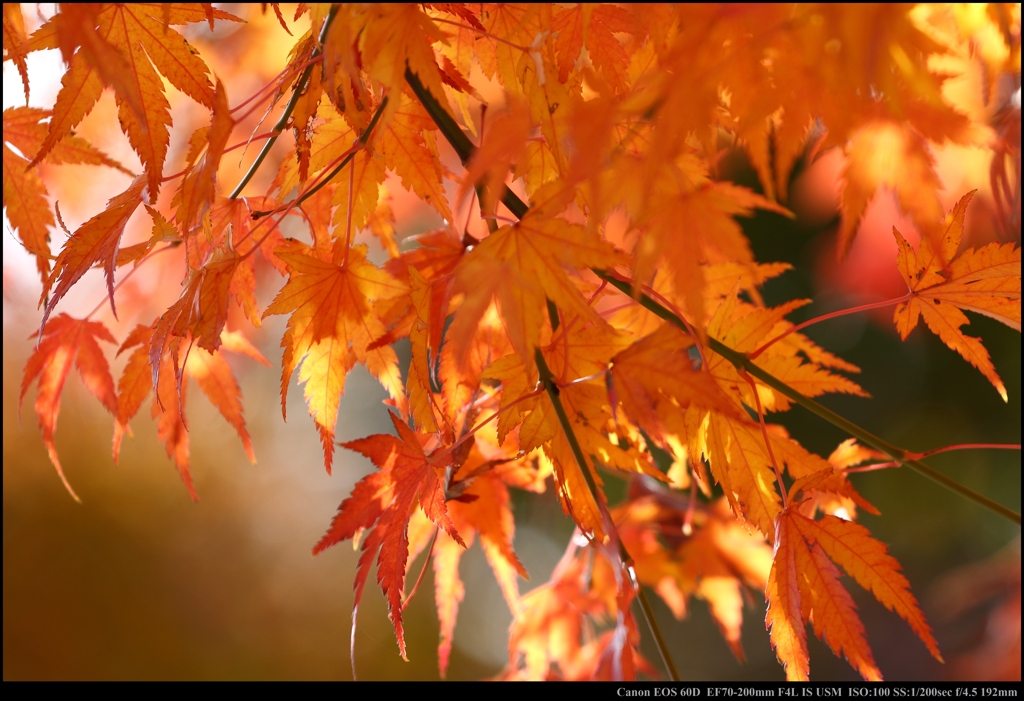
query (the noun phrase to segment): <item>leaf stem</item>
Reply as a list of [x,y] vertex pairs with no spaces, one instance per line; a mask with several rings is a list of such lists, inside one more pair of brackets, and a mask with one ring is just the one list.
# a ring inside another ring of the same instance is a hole
[[756,384],[749,374],[742,370],[738,373],[749,385],[751,389],[755,403],[762,435],[765,445],[781,494],[783,511],[788,507],[788,493],[781,472],[778,461],[776,460],[768,433],[763,410]]
[[953,451],[971,449],[992,449],[1021,450],[1021,444],[969,443],[967,444],[957,444],[938,448],[920,453],[907,454],[914,459],[921,459],[942,453]]
[[754,360],[767,349],[787,336],[814,324],[831,319],[877,308],[882,308],[895,305],[908,300],[912,297],[913,293],[909,292],[901,297],[857,306],[832,312],[818,316],[791,327],[753,351],[747,354],[748,359]]
[[511,409],[520,403],[534,397],[539,396],[541,390],[537,389],[519,397],[509,404],[503,407],[470,429],[451,445],[444,449],[441,453],[431,456],[431,461],[435,463],[455,452],[464,442],[470,438],[478,431],[505,412]]
[[439,528],[435,525],[431,539],[430,544],[425,561],[418,577],[413,587],[401,602],[400,608],[403,613],[417,592],[421,583],[430,564],[433,556],[433,550],[438,534]]
[[322,46],[325,41],[330,27],[340,7],[333,4],[322,26],[317,45],[312,52],[310,62],[306,67],[295,87],[292,95],[281,116],[273,129],[274,135],[267,140],[254,162],[228,198],[233,200],[239,196],[244,188],[256,173],[280,134],[285,128],[299,100],[306,89],[315,64],[314,60],[322,54]]
[[[113,287],[113,291],[116,292],[139,268],[144,263],[156,255],[165,251],[178,247],[181,242],[175,242],[161,248],[151,251],[138,261],[131,270],[128,271]],[[90,318],[106,305],[108,298],[104,297],[85,317],[86,321]]]
[[[332,179],[338,175],[341,171],[367,143],[388,102],[386,95],[381,101],[366,128],[336,167],[326,176],[320,179],[318,183],[303,193],[300,197],[288,204],[289,207],[298,206],[329,183]],[[273,213],[278,210],[252,212],[252,219],[258,219]]]
[[[651,605],[642,586],[636,581],[637,597],[646,622],[654,637],[656,646],[662,658],[663,663],[672,681],[680,681],[681,677],[668,651],[668,646],[657,622]],[[629,573],[633,574],[632,566]]]

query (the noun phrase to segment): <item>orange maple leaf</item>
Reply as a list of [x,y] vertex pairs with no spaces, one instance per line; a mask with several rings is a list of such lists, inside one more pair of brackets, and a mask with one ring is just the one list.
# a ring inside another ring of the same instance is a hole
[[[482,548],[510,609],[515,613],[519,603],[518,575],[528,579],[526,571],[513,550],[512,543],[515,527],[509,504],[510,495],[501,475],[496,473],[493,462],[484,460],[475,449],[446,482],[447,509],[453,525],[466,543],[465,548],[445,533],[438,533],[431,552],[435,575],[435,596],[440,626],[440,639],[438,649],[439,670],[442,677],[446,674],[452,646],[458,610],[465,593],[464,585],[459,575],[461,557],[479,534]],[[437,529],[420,511],[413,518],[421,517],[419,539],[410,534],[411,559],[422,546],[420,542],[432,536]]]
[[741,661],[745,659],[741,643],[744,600],[742,588],[743,583],[756,591],[764,591],[771,564],[771,550],[762,536],[751,532],[735,519],[725,499],[720,499],[708,506],[692,504],[669,490],[654,488],[640,480],[634,480],[630,488],[631,500],[612,511],[621,538],[632,558],[639,581],[655,589],[679,620],[686,616],[689,598],[694,595],[708,602],[711,613],[734,655]]
[[157,420],[158,437],[164,444],[168,457],[172,459],[191,497],[199,500],[192,481],[189,458],[189,444],[184,412],[186,388],[185,377],[193,377],[205,395],[237,432],[250,461],[256,462],[242,412],[241,392],[233,373],[222,353],[227,350],[245,355],[268,367],[269,363],[250,342],[237,332],[222,332],[218,349],[210,352],[198,347],[186,347],[172,363],[162,362],[155,368],[151,367],[151,348],[155,328],[139,325],[128,335],[117,354],[134,347],[119,381],[115,410],[115,428],[112,446],[113,459],[117,462],[124,433],[131,433],[128,424],[138,411],[151,390],[156,389],[151,415]]
[[441,457],[448,454],[443,450],[426,455],[419,438],[404,422],[391,412],[391,418],[399,437],[381,434],[341,444],[345,448],[361,453],[372,460],[380,470],[365,477],[354,487],[351,496],[342,503],[328,530],[312,550],[316,554],[368,528],[372,529],[363,542],[354,587],[353,623],[374,556],[379,552],[377,580],[387,600],[401,655],[407,660],[402,617],[402,596],[407,566],[409,542],[408,525],[413,510],[418,503],[430,520],[464,548],[466,544],[456,530],[446,507],[442,478],[446,464]]
[[639,27],[627,10],[611,5],[579,4],[574,7],[557,11],[552,17],[551,29],[556,34],[555,45],[559,82],[566,83],[583,47],[587,48],[589,58],[617,93],[621,93],[625,87],[629,57],[623,44],[615,37],[615,33],[636,33]]
[[97,340],[115,343],[115,339],[102,323],[75,319],[60,313],[43,330],[41,339],[26,364],[19,399],[19,409],[31,383],[38,378],[38,391],[35,403],[35,409],[49,457],[69,493],[78,501],[77,496],[64,475],[57,453],[54,437],[64,383],[72,366],[76,367],[90,392],[112,413],[116,413],[117,401],[109,366]]
[[564,220],[531,213],[515,224],[503,227],[489,236],[464,257],[456,272],[455,292],[465,292],[465,299],[452,324],[454,352],[459,360],[465,357],[471,337],[492,299],[496,300],[511,342],[526,363],[532,362],[546,319],[546,300],[549,299],[567,314],[579,315],[583,322],[602,326],[604,322],[587,302],[568,272],[588,267],[608,267],[617,263],[617,255],[608,244],[582,226],[570,224]]
[[[630,610],[633,593],[632,587],[624,583],[625,576],[618,557],[610,547],[590,547],[580,550],[573,541],[547,583],[524,595],[511,628],[509,643],[509,663],[500,678],[512,680],[635,680],[638,669],[654,675],[652,667],[639,653],[639,632]],[[610,618],[615,626],[596,635],[594,625],[605,624]]]
[[22,79],[25,96],[27,104],[29,97],[29,82],[26,59],[28,38],[25,30],[24,21],[20,5],[16,3],[4,3],[3,10],[3,47],[5,54],[4,60],[9,59],[13,61]]
[[842,223],[839,236],[838,254],[842,257],[848,253],[862,216],[882,184],[894,190],[902,210],[910,214],[926,240],[936,240],[938,222],[942,219],[942,211],[937,192],[941,187],[933,156],[924,137],[902,121],[886,121],[865,126],[854,135],[849,144],[849,163],[845,170],[842,200]]
[[881,680],[881,673],[874,661],[852,598],[839,582],[839,574],[834,561],[880,602],[903,618],[936,658],[942,661],[936,642],[897,561],[889,555],[884,545],[871,537],[867,529],[858,524],[828,515],[819,520],[813,520],[788,507],[775,517],[775,551],[766,593],[769,602],[766,624],[771,630],[771,641],[790,681],[807,680],[809,671],[805,624],[812,621],[816,635],[824,639],[837,656],[844,656],[866,680]]
[[959,327],[970,323],[961,308],[989,316],[1020,332],[1021,326],[1021,248],[1014,244],[991,243],[979,249],[969,248],[954,258],[962,238],[966,208],[975,191],[966,194],[947,215],[937,251],[929,240],[924,240],[916,252],[894,226],[893,232],[899,247],[897,260],[899,269],[910,290],[910,299],[897,305],[894,315],[894,322],[902,338],[906,339],[921,316],[930,330],[941,338],[943,342],[982,372],[1007,402],[1008,395],[980,339],[964,335]]
[[655,332],[641,339],[625,350],[615,355],[611,369],[613,399],[619,400],[626,414],[662,446],[671,432],[670,425],[677,430],[685,410],[691,405],[706,409],[712,409],[739,417],[739,413],[733,401],[722,390],[710,373],[697,370],[688,351],[693,344],[693,340],[672,324],[664,324]]
[[[831,372],[831,368],[839,368],[851,372],[859,372],[859,368],[832,356],[802,334],[790,334],[780,341],[762,348],[756,357],[757,365],[807,396],[812,397],[832,392],[866,396],[866,392],[851,380]],[[738,289],[734,288],[714,310],[706,332],[733,349],[743,352],[753,351],[763,341],[776,338],[791,325],[784,317],[811,300],[794,300],[773,308],[754,306],[743,302],[737,297]],[[785,411],[791,407],[791,401],[779,392],[759,383],[755,385],[758,397],[754,397],[748,382],[730,362],[715,353],[708,353],[708,368],[721,387],[737,389],[747,406],[756,410],[758,399],[766,411]]]
[[452,221],[452,216],[442,182],[447,170],[440,161],[434,131],[436,127],[427,113],[417,101],[404,94],[389,103],[389,110],[393,108],[392,118],[385,122],[379,136],[379,145],[386,167],[395,171],[406,188],[414,192],[437,211],[447,221]]
[[643,232],[635,248],[634,279],[645,282],[659,262],[663,262],[690,319],[702,326],[707,310],[704,295],[705,276],[703,262],[733,261],[751,267],[755,261],[749,243],[734,216],[752,216],[755,208],[767,209],[791,216],[787,210],[746,188],[726,182],[712,181],[704,164],[694,157],[688,156],[651,174],[648,164],[633,162],[633,171],[622,169],[622,183],[615,183],[628,195],[627,207],[635,227]]
[[[63,248],[56,261],[52,275],[44,286],[42,298],[47,301],[40,327],[42,329],[57,303],[68,291],[94,264],[102,263],[106,279],[109,300],[116,317],[114,298],[113,275],[121,238],[128,221],[141,202],[141,194],[145,181],[141,175],[135,179],[126,191],[109,200],[106,210],[88,220],[66,240]],[[51,295],[49,290],[55,280],[56,284]]]
[[[45,283],[50,270],[49,236],[55,222],[51,208],[47,200],[47,189],[40,176],[38,167],[30,166],[28,158],[37,153],[46,135],[47,125],[41,121],[50,116],[50,111],[29,107],[19,107],[3,110],[3,204],[12,227],[27,250],[36,256],[37,266]],[[80,137],[69,135],[57,143],[45,158],[47,163],[59,163],[106,165],[128,173],[120,164],[106,156]],[[5,4],[4,13],[6,33],[8,10]]]
[[216,198],[216,173],[235,122],[231,115],[225,88],[218,78],[212,100],[212,111],[210,126],[200,128],[190,141],[193,145],[199,143],[205,148],[205,152],[197,164],[198,149],[190,149],[188,156],[189,171],[176,192],[171,205],[177,205],[176,218],[179,226],[187,235],[202,214],[212,206]]
[[111,4],[74,23],[60,15],[43,26],[32,37],[32,49],[83,46],[71,59],[56,100],[48,134],[33,162],[38,162],[93,109],[107,83],[114,86],[122,128],[146,169],[149,198],[154,200],[160,188],[163,165],[169,143],[170,114],[161,75],[179,90],[203,105],[213,108],[213,87],[208,77],[208,67],[180,33],[167,29],[169,25],[218,20],[242,21],[236,17],[220,10],[205,11],[197,5]]
[[[45,279],[50,269],[50,255],[49,242],[50,230],[55,224],[54,217],[47,199],[47,190],[36,168],[29,168],[29,161],[16,153],[8,145],[9,138],[8,129],[15,113],[11,108],[3,113],[3,206],[13,229],[27,251],[36,257],[38,270]],[[8,5],[4,4],[4,15],[6,19]]]

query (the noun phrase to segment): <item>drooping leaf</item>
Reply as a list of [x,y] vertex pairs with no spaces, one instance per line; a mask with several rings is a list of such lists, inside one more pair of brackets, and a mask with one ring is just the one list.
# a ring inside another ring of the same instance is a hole
[[835,562],[888,608],[904,618],[933,655],[941,661],[936,642],[896,561],[888,555],[885,546],[872,538],[864,526],[827,515],[818,520],[813,520],[790,508],[779,512],[775,522],[775,552],[767,590],[769,604],[766,622],[771,627],[771,639],[779,660],[786,666],[787,680],[807,679],[809,664],[806,643],[806,624],[812,621],[816,635],[826,640],[837,656],[844,656],[866,680],[881,680],[881,675],[867,644],[864,628],[851,597],[841,584]]
[[231,115],[224,86],[218,78],[211,100],[211,124],[205,128],[203,141],[205,152],[197,164],[194,154],[189,160],[190,171],[183,179],[174,201],[178,205],[176,214],[179,226],[186,232],[190,231],[201,215],[211,207],[216,198],[216,177],[221,158],[235,123]]
[[406,659],[401,600],[404,585],[408,555],[408,523],[413,510],[418,504],[430,520],[464,548],[466,544],[456,530],[446,508],[441,477],[445,464],[433,462],[431,455],[425,453],[416,434],[394,415],[390,415],[399,437],[381,434],[342,444],[346,448],[359,452],[372,460],[379,470],[362,479],[353,489],[352,495],[343,502],[329,529],[312,550],[316,554],[344,540],[351,538],[364,529],[372,529],[363,541],[355,583],[354,607],[358,607],[370,568],[376,554],[378,569],[377,580],[388,602],[389,615],[394,625],[400,653]]
[[734,654],[742,662],[745,658],[741,642],[744,601],[742,588],[745,584],[755,591],[764,591],[771,565],[771,550],[762,537],[750,532],[737,522],[725,500],[721,498],[708,507],[692,505],[678,495],[665,490],[649,490],[638,480],[631,485],[630,501],[612,511],[620,535],[634,563],[638,580],[656,591],[679,620],[688,614],[689,599],[694,596],[708,602],[713,617]]
[[[102,264],[106,278],[108,297],[112,308],[115,312],[113,277],[120,241],[128,221],[141,202],[141,193],[146,181],[141,176],[134,180],[127,190],[109,201],[106,210],[88,220],[67,239],[54,267],[50,280],[44,287],[43,294],[46,304],[41,324],[42,328],[56,305],[76,282],[95,264]],[[51,293],[50,288],[55,284]]]
[[65,314],[58,314],[45,328],[38,344],[26,364],[19,397],[19,409],[33,381],[38,381],[35,408],[44,443],[51,461],[69,493],[78,501],[77,496],[64,475],[58,456],[54,437],[63,389],[68,374],[73,364],[88,389],[110,413],[116,413],[117,401],[109,366],[98,341],[115,343],[115,339],[102,323],[75,319]]
[[[13,229],[27,251],[36,257],[37,268],[45,281],[50,271],[50,256],[49,243],[50,229],[55,226],[54,217],[47,199],[47,190],[36,169],[29,167],[29,161],[13,151],[7,144],[9,110],[4,110],[3,178],[3,206]],[[5,3],[4,10],[6,17],[7,7]]]
[[[18,107],[5,109],[3,117],[3,205],[7,211],[7,216],[25,248],[36,257],[37,267],[45,283],[50,271],[49,233],[55,224],[52,211],[46,198],[48,193],[37,166],[30,166],[28,158],[37,153],[46,135],[46,125],[41,121],[50,115],[49,111],[28,107]],[[96,149],[80,137],[69,135],[57,143],[45,159],[48,163],[63,163],[105,165],[127,172],[121,165]],[[5,31],[7,26],[8,5],[4,5]],[[22,154],[15,153],[12,147]]]
[[139,325],[129,334],[117,354],[133,348],[118,383],[115,412],[115,426],[112,449],[114,461],[117,462],[124,435],[130,432],[128,424],[137,413],[150,392],[155,390],[151,413],[157,424],[157,432],[193,500],[198,500],[191,473],[188,432],[184,412],[186,401],[187,376],[194,378],[203,392],[231,426],[237,431],[250,462],[256,462],[242,412],[241,393],[232,370],[223,356],[225,350],[245,355],[268,367],[268,362],[251,343],[238,332],[223,332],[216,350],[210,351],[187,344],[167,344],[156,369],[151,364],[155,324],[148,327]]
[[16,3],[4,3],[3,10],[3,42],[4,60],[11,59],[15,64],[22,80],[26,102],[28,102],[30,89],[26,58],[26,48],[28,38],[25,30],[24,21],[20,4]]

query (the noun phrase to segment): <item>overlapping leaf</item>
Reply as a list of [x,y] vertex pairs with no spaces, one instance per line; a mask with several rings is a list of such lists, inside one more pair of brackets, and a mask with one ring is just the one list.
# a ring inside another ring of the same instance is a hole
[[618,258],[609,245],[583,227],[570,224],[563,219],[528,215],[518,223],[503,227],[488,237],[462,260],[456,272],[455,292],[464,292],[465,299],[453,323],[454,342],[456,357],[465,357],[473,330],[492,300],[496,301],[511,341],[525,362],[531,362],[545,322],[546,299],[550,299],[567,314],[579,315],[583,323],[604,323],[582,295],[569,273],[586,267],[606,267],[614,264]]
[[[167,26],[217,20],[240,21],[237,17],[217,9],[207,12],[197,5],[178,4],[167,6],[139,4],[110,4],[79,23],[50,21],[32,36],[32,49],[82,44],[83,48],[74,55],[62,80],[48,134],[34,160],[38,162],[92,110],[105,85],[112,84],[117,98],[121,125],[147,171],[147,190],[151,200],[159,191],[169,140],[170,115],[161,75],[176,88],[201,104],[212,107],[214,93],[206,65],[184,38]],[[122,65],[131,68],[113,71],[112,66]]]
[[[41,121],[51,115],[49,111],[28,107],[5,109],[3,117],[3,205],[7,211],[7,216],[25,248],[36,257],[37,267],[45,282],[50,270],[49,234],[54,225],[54,217],[47,199],[47,190],[40,177],[38,167],[30,167],[28,158],[37,153],[46,136],[47,126]],[[104,165],[127,171],[119,164],[96,149],[81,137],[69,135],[57,143],[45,158],[46,162],[57,164],[62,163]],[[7,26],[8,5],[4,5],[5,31]]]
[[222,332],[216,351],[177,343],[165,348],[163,355],[171,355],[155,366],[150,363],[156,325],[148,327],[139,325],[129,335],[119,349],[118,354],[134,347],[118,383],[113,444],[113,458],[117,461],[124,434],[129,432],[128,423],[138,412],[149,393],[155,390],[151,413],[157,424],[158,437],[164,444],[168,456],[174,463],[191,497],[198,499],[192,478],[189,454],[189,441],[185,415],[187,377],[194,378],[202,391],[239,435],[249,460],[255,464],[255,457],[242,412],[241,391],[231,369],[223,355],[225,350],[243,354],[266,366],[271,365],[245,337],[236,332]]
[[740,638],[743,615],[743,585],[760,592],[764,590],[771,564],[771,549],[760,536],[749,532],[736,520],[725,500],[721,499],[708,507],[692,505],[667,490],[652,491],[642,487],[640,481],[633,481],[630,501],[612,511],[621,538],[632,558],[639,581],[655,590],[679,620],[687,615],[690,597],[694,596],[707,601],[713,617],[735,656],[742,661],[744,656]]
[[456,530],[446,508],[442,477],[446,462],[436,462],[425,453],[417,435],[394,414],[390,415],[399,437],[381,434],[342,444],[346,448],[359,452],[372,460],[379,470],[362,479],[354,488],[351,496],[342,503],[329,529],[312,550],[316,554],[337,543],[355,536],[364,529],[371,529],[364,539],[355,580],[354,612],[358,605],[375,556],[378,567],[377,580],[388,602],[390,617],[394,625],[401,656],[406,657],[401,601],[406,573],[409,543],[408,524],[414,508],[418,505],[430,520],[464,548],[466,544]]
[[334,430],[340,397],[344,390],[345,377],[356,362],[362,362],[394,397],[403,391],[395,351],[388,346],[371,349],[369,345],[385,334],[386,328],[373,307],[373,301],[390,299],[406,293],[406,288],[387,273],[366,261],[366,246],[356,246],[347,251],[347,260],[340,264],[319,257],[316,251],[297,242],[293,242],[277,250],[278,257],[289,265],[290,275],[288,282],[265,311],[264,316],[275,314],[291,314],[282,344],[285,349],[282,364],[281,392],[283,412],[289,378],[298,366],[300,382],[306,383],[305,397],[321,437],[327,471],[331,470]]
[[66,240],[63,248],[56,261],[52,275],[44,287],[43,294],[46,303],[41,326],[45,326],[47,319],[58,302],[79,279],[95,264],[102,264],[106,279],[108,295],[112,310],[116,310],[114,299],[113,275],[121,239],[128,221],[141,202],[141,194],[146,182],[141,175],[135,179],[125,192],[111,199],[106,210],[88,220]]

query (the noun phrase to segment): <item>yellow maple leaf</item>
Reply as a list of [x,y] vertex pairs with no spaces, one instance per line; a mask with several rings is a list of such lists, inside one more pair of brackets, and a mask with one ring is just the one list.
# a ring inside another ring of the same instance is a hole
[[366,260],[366,246],[353,246],[344,265],[320,259],[314,250],[296,241],[278,249],[278,256],[290,266],[291,274],[288,282],[266,310],[264,315],[290,313],[287,330],[282,340],[285,349],[282,364],[282,410],[284,410],[288,382],[294,370],[299,366],[299,381],[306,383],[305,398],[320,433],[328,472],[332,464],[334,427],[347,373],[358,362],[363,362],[393,396],[401,394],[401,383],[395,351],[389,346],[370,349],[370,344],[385,334],[386,328],[375,311],[371,302],[400,296],[406,292],[405,286]]

